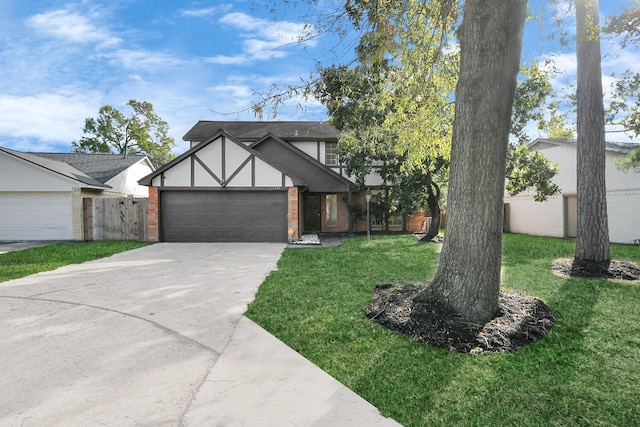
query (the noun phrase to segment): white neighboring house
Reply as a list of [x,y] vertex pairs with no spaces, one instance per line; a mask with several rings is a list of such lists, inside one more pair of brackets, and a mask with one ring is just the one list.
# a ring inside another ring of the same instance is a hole
[[[505,195],[506,230],[510,232],[543,236],[576,238],[577,210],[577,146],[576,141],[548,139],[537,139],[528,146],[533,150],[539,150],[553,163],[559,164],[559,171],[553,181],[560,187],[561,193],[544,202],[535,202],[533,198],[534,191],[528,190],[514,197]],[[636,239],[640,239],[640,170],[623,171],[616,167],[616,162],[640,144],[620,143],[606,143],[606,177],[608,220],[610,239],[613,243],[633,244]]]
[[83,240],[83,222],[82,201],[83,197],[119,197],[123,196],[148,197],[148,188],[137,184],[138,180],[156,169],[146,156],[127,156],[104,154],[67,153],[27,153],[0,147],[0,241],[57,240]]

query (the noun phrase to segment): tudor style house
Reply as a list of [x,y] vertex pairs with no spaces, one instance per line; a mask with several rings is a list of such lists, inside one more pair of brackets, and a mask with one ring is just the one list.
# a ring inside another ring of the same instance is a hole
[[[552,237],[569,238],[576,237],[577,216],[577,141],[551,139],[537,139],[529,145],[530,149],[541,151],[546,157],[559,166],[559,171],[553,181],[560,187],[561,193],[551,197],[545,202],[534,202],[532,189],[515,196],[505,195],[505,229],[510,232]],[[609,233],[611,242],[629,244],[640,238],[640,170],[623,171],[616,166],[616,162],[640,144],[622,143],[606,143],[606,178],[608,221]]]
[[[337,156],[337,129],[325,122],[246,122],[200,121],[182,138],[190,143],[189,150],[139,181],[143,185],[149,186],[149,239],[153,241],[188,242],[207,241],[264,241],[283,242],[290,238],[295,240],[304,233],[346,233],[366,230],[366,215],[354,216],[353,211],[366,212],[365,190],[369,189],[374,194],[384,187],[379,174],[373,173],[365,181],[365,188],[358,188],[351,177],[347,175]],[[411,218],[407,227],[413,231],[424,227],[424,216],[420,213]]]

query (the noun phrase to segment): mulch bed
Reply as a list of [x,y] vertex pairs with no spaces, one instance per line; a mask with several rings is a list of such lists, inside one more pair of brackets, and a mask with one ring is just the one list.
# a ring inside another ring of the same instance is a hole
[[600,271],[595,274],[591,271],[585,271],[579,268],[575,268],[573,264],[573,259],[569,258],[562,258],[555,261],[552,265],[552,271],[557,275],[564,278],[575,277],[586,277],[633,281],[640,280],[640,266],[632,262],[628,261],[611,260],[608,270]]
[[431,236],[431,237],[424,233],[414,233],[415,237],[419,239],[420,241],[430,243],[443,243],[444,241],[444,236],[439,235]]
[[447,310],[443,307],[432,304],[414,302],[413,298],[423,287],[411,284],[401,285],[380,284],[375,287],[371,304],[365,309],[368,318],[392,330],[402,333],[415,340],[428,345],[440,347],[453,351],[467,353],[500,352],[512,351],[541,338],[552,328],[555,320],[552,312],[543,302],[538,299],[509,292],[501,292],[499,315],[485,324],[476,324],[465,321],[458,315]]

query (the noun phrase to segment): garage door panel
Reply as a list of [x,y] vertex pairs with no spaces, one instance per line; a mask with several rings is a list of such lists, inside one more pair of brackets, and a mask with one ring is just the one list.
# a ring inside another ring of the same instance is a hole
[[69,240],[73,239],[72,222],[72,203],[70,193],[5,193],[0,195],[0,241],[23,240]]
[[263,241],[284,242],[287,238],[287,193],[282,191],[166,191],[161,194],[162,240],[172,242],[223,242],[246,241]]

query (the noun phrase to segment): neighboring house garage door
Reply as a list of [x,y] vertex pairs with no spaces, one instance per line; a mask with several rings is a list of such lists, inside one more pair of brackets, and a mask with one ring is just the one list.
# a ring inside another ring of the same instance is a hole
[[71,193],[0,193],[0,241],[43,240],[73,240],[72,219],[72,206]]
[[161,213],[162,241],[171,242],[285,242],[287,238],[287,191],[162,191],[161,196]]

